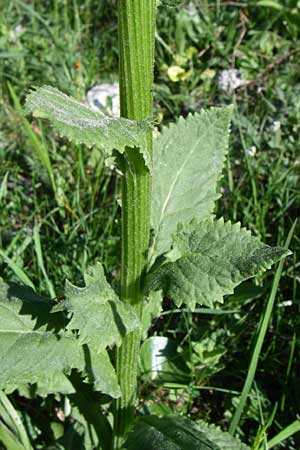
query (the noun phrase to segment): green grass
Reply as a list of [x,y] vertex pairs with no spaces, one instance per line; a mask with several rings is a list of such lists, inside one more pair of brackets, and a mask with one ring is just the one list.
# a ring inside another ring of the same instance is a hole
[[[114,283],[119,283],[119,208],[120,177],[105,165],[100,153],[67,143],[39,122],[24,118],[21,105],[31,85],[51,84],[83,100],[87,89],[100,81],[117,80],[117,40],[114,2],[90,0],[80,1],[4,1],[0,21],[0,275],[6,279],[34,285],[37,290],[51,296],[60,296],[66,277],[77,283],[88,264],[101,259]],[[189,113],[211,105],[235,103],[230,155],[222,183],[223,196],[218,205],[217,215],[239,220],[267,243],[283,245],[300,209],[299,175],[300,171],[300,76],[299,72],[300,10],[297,0],[276,1],[279,7],[257,6],[259,2],[238,1],[236,6],[221,6],[227,2],[194,0],[179,8],[160,10],[158,20],[155,77],[155,105],[158,125],[172,120],[176,115]],[[169,358],[185,364],[187,371],[182,380],[143,380],[141,391],[144,402],[140,409],[186,413],[195,419],[206,418],[227,428],[231,421],[248,372],[251,353],[256,341],[258,325],[272,288],[274,273],[269,272],[254,283],[246,283],[226,301],[224,308],[216,314],[199,309],[194,314],[176,311],[166,298],[163,315],[152,325],[151,334],[156,336],[163,330],[177,349]],[[300,246],[298,221],[290,247],[293,253],[284,264],[267,331],[261,351],[253,385],[237,430],[256,449],[268,449],[265,443],[271,439],[270,448],[299,449],[300,442],[299,424],[295,421],[300,408],[299,373],[299,252]],[[55,398],[27,400],[23,396],[11,395],[10,399],[15,408],[21,411],[24,422],[37,448],[44,448],[54,440],[54,427],[62,425],[54,409],[63,408],[64,400]],[[217,76],[222,69],[238,68],[249,84],[230,93],[218,91]],[[172,66],[180,67],[181,74],[176,82],[170,78]],[[45,425],[40,416],[48,417],[56,426]],[[73,426],[69,417],[63,425],[69,432]],[[288,436],[283,447],[278,446],[282,436]],[[42,437],[37,434],[37,428],[42,429]],[[249,149],[255,147],[255,156]]]

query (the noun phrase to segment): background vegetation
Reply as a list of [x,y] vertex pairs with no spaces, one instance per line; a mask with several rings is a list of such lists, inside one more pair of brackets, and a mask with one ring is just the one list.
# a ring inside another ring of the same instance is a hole
[[[66,0],[42,1],[2,0],[0,22],[0,275],[5,279],[34,285],[37,290],[53,297],[60,296],[66,277],[78,283],[88,264],[100,259],[117,285],[119,278],[119,217],[119,176],[105,164],[99,152],[68,143],[37,121],[28,121],[21,111],[25,96],[32,86],[50,84],[84,101],[87,90],[99,82],[117,80],[117,39],[114,0]],[[230,154],[222,183],[223,196],[218,205],[217,216],[239,220],[266,243],[283,245],[300,207],[299,179],[300,169],[300,3],[295,0],[273,1],[207,1],[193,0],[175,9],[163,8],[158,14],[155,77],[155,101],[157,128],[175,118],[211,105],[235,104]],[[163,315],[152,326],[148,341],[143,344],[141,379],[141,411],[185,413],[196,419],[204,419],[227,428],[247,373],[252,348],[274,275],[271,271],[254,282],[245,283],[217,312],[198,310],[194,314],[176,310],[166,298]],[[300,348],[299,249],[300,245],[298,224],[291,246],[293,255],[286,260],[266,340],[261,353],[254,386],[238,432],[256,450],[263,445],[265,432],[272,436],[295,420],[300,408],[299,365]],[[56,435],[67,430],[74,418],[67,416],[63,399],[53,398],[29,400],[13,394],[10,398],[21,413],[38,449],[51,444]],[[162,332],[169,338],[163,372],[159,374],[151,369],[149,354],[155,338]],[[238,89],[220,90],[221,71],[233,68],[239,69],[243,83]],[[300,435],[295,435],[283,445],[287,450],[300,449]]]

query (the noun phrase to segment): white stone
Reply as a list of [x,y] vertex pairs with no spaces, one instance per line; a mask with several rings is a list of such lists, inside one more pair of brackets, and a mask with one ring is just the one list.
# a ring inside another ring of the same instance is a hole
[[272,130],[275,132],[279,130],[280,130],[281,126],[281,125],[280,121],[274,121],[272,125]]
[[249,147],[246,151],[249,156],[254,157],[256,154],[256,150],[257,150],[255,146],[250,146],[252,147]]
[[224,70],[219,73],[218,78],[218,86],[219,90],[228,91],[232,91],[237,88],[245,84],[245,80],[242,79],[240,71],[236,69],[227,69],[229,70]]
[[87,101],[90,107],[94,110],[100,112],[107,113],[113,116],[118,117],[120,116],[120,110],[119,87],[119,83],[102,83],[104,84],[97,85],[90,89],[87,93]]

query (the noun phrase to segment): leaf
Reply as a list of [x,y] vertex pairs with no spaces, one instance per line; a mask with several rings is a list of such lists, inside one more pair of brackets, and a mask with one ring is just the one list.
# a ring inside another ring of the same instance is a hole
[[115,345],[119,346],[124,336],[130,332],[136,330],[140,325],[139,320],[132,306],[120,301],[112,288],[107,282],[101,264],[97,264],[89,269],[85,277],[86,286],[82,288],[73,285],[67,281],[65,292],[66,299],[59,304],[54,310],[64,309],[70,313],[72,317],[67,326],[67,330],[78,330],[80,342],[92,346],[97,352],[101,352],[107,347]]
[[92,384],[95,390],[109,395],[114,398],[117,398],[121,396],[121,392],[114,369],[111,363],[110,358],[107,351],[97,352],[85,345],[84,347],[85,359],[85,368],[83,371],[83,375],[85,375],[88,382]]
[[95,353],[86,346],[82,346],[76,336],[70,333],[59,330],[64,322],[60,314],[50,315],[51,304],[48,300],[37,295],[29,288],[0,283],[0,315],[1,319],[0,332],[0,388],[10,393],[17,388],[23,389],[26,384],[32,385],[37,384],[37,388],[31,388],[34,392],[44,395],[57,392],[68,394],[74,392],[71,384],[66,376],[70,374],[72,369],[77,369],[99,390],[114,397],[118,397],[120,392],[115,373],[107,352]]
[[[87,449],[93,450],[97,449],[106,450],[110,449],[110,445],[112,436],[112,431],[109,419],[106,414],[106,408],[102,409],[101,404],[101,397],[95,395],[95,394],[89,385],[83,384],[77,373],[73,373],[71,379],[76,391],[74,395],[69,396],[72,407],[72,418],[79,422],[83,427],[74,426],[74,432],[78,435],[78,434],[82,435],[83,441],[80,446],[77,439],[77,446],[74,447],[74,450],[80,449],[89,450]],[[67,450],[72,447],[63,439]]]
[[163,288],[165,294],[172,298],[179,307],[183,302],[193,310],[196,304],[205,305],[211,307],[217,302],[223,303],[223,295],[234,293],[233,289],[243,281],[269,268],[274,263],[291,253],[287,250],[279,247],[273,248],[260,242],[258,238],[251,236],[250,231],[240,227],[239,223],[233,225],[229,222],[224,223],[223,219],[216,221],[212,219],[198,222],[194,221],[186,226],[179,226],[177,233],[173,239],[173,249],[171,253],[175,253],[177,259],[172,262],[166,262],[149,274],[146,284],[146,290],[159,289]]
[[284,6],[282,5],[278,2],[274,0],[260,0],[262,1],[258,1],[256,6],[258,7],[262,6],[265,7],[269,7],[274,9],[279,10],[279,11],[284,9]]
[[151,170],[151,158],[147,149],[146,133],[150,130],[149,121],[135,121],[122,118],[113,118],[93,110],[88,106],[68,96],[57,89],[50,86],[44,86],[32,92],[27,96],[26,103],[26,111],[32,113],[34,117],[48,119],[57,130],[61,136],[66,137],[71,141],[78,143],[86,144],[89,147],[96,146],[101,148],[104,152],[106,156],[110,156],[114,149],[123,154],[127,146],[138,148],[144,158],[146,166]]
[[17,450],[33,450],[32,446],[31,446],[28,434],[23,424],[18,412],[5,394],[0,390],[0,440],[8,449],[12,450],[16,449]]
[[160,314],[162,309],[162,291],[152,291],[149,295],[145,300],[143,305],[142,318],[142,339],[145,339],[147,337],[147,333],[151,325],[153,319],[157,318]]
[[[64,434],[61,440],[64,449],[73,450],[78,450],[78,448],[82,448],[86,450],[93,450],[96,448],[101,448],[99,444],[99,440],[95,431],[94,427],[86,420],[77,407],[73,406],[72,409],[72,414],[73,426],[68,429]],[[97,403],[98,410],[99,412],[99,406]]]
[[129,434],[125,447],[128,450],[200,450],[250,450],[248,447],[240,443],[240,441],[234,438],[228,433],[223,433],[219,428],[196,423],[186,418],[182,417],[168,416],[160,418],[153,416],[146,416],[137,420],[136,425],[132,433]]
[[59,335],[47,330],[40,319],[45,313],[45,307],[50,305],[43,304],[43,300],[33,293],[31,301],[25,296],[21,301],[18,291],[14,292],[14,287],[1,283],[0,288],[0,314],[1,318],[0,335],[0,385],[3,389],[11,384],[39,383],[51,386],[57,372],[69,373],[73,367],[83,368],[84,362],[80,348],[77,344],[75,337]]
[[228,146],[229,128],[232,111],[232,106],[222,108],[212,108],[208,111],[203,111],[193,115],[189,115],[187,119],[180,118],[177,124],[171,124],[168,128],[164,128],[158,139],[154,142],[153,159],[153,181],[151,225],[154,231],[153,243],[149,254],[149,258],[152,263],[156,256],[162,254],[170,249],[172,234],[176,231],[178,223],[189,223],[193,218],[200,219],[206,218],[212,214],[216,200],[220,196],[217,192],[217,184],[220,178]]
[[141,374],[144,379],[155,381],[159,383],[179,383],[188,385],[191,379],[191,372],[185,362],[182,355],[178,351],[176,342],[166,337],[158,336],[153,336],[149,338],[142,344],[140,356]]
[[219,329],[212,332],[207,336],[198,341],[191,341],[190,346],[183,354],[189,367],[194,371],[194,375],[197,385],[206,385],[207,380],[224,368],[221,360],[226,351],[226,347],[224,344],[225,339],[228,338],[228,334],[223,329]]
[[197,421],[197,428],[207,436],[208,438],[219,446],[221,450],[251,450],[248,446],[242,443],[238,438],[234,438],[227,432],[222,431],[219,427],[213,424],[207,424],[202,421]]
[[19,442],[19,440],[9,428],[6,424],[1,421],[0,422],[0,442],[1,442],[6,446],[3,448],[6,448],[10,450],[28,450],[28,446],[27,449],[23,444]]
[[138,419],[133,432],[129,434],[127,442],[124,447],[128,450],[190,450],[222,450],[218,446],[209,441],[203,433],[198,431],[194,423],[185,418],[168,416],[160,418],[153,416],[146,416]]

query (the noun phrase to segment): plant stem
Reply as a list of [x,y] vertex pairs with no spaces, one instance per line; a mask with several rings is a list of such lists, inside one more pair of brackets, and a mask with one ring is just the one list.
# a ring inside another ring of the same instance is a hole
[[[155,29],[156,0],[118,0],[118,11],[119,54],[120,62],[119,69],[121,116],[131,119],[140,120],[152,116],[153,100],[152,96]],[[142,301],[141,282],[146,267],[149,238],[151,194],[151,175],[145,166],[143,158],[137,149],[128,149],[122,163],[123,168],[122,191],[122,258],[121,281],[121,299],[133,305],[140,317],[142,312]],[[137,387],[137,369],[140,341],[140,333],[136,332],[128,335],[124,340],[121,347],[117,349],[115,363],[118,380],[122,391],[122,397],[114,402],[114,427],[113,450],[120,449],[134,419]],[[148,137],[148,150],[152,155],[152,134],[150,130]]]

